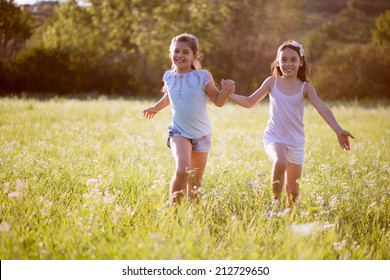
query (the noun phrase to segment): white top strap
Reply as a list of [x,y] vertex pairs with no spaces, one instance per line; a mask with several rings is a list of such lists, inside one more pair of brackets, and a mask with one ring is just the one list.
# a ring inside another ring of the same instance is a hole
[[304,82],[301,89],[301,93],[303,93],[304,85],[305,87],[306,82]]
[[276,87],[278,77],[276,75],[275,78],[274,87]]

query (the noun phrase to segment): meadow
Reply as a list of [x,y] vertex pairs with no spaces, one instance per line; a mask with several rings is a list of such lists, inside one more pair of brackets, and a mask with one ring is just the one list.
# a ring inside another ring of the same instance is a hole
[[174,162],[166,143],[170,112],[168,108],[161,112],[152,120],[145,119],[140,111],[156,101],[100,98],[88,100],[54,99],[42,101],[30,99],[0,98],[0,259],[90,260],[175,259],[204,260],[208,259],[331,260],[347,259],[358,260],[381,260],[390,258],[390,165],[389,161],[390,113],[388,103],[373,102],[369,104],[350,102],[329,104],[340,124],[355,136],[350,153],[339,148],[336,136],[311,105],[307,105],[305,113],[305,127],[307,139],[303,175],[300,181],[300,203],[289,215],[279,209],[271,209],[270,164],[263,149],[262,137],[268,116],[268,103],[264,102],[249,110],[229,103],[223,108],[210,107],[209,113],[213,126],[213,140],[207,168],[205,173],[202,200],[197,204],[186,201],[176,208],[168,207],[168,187],[174,168]]

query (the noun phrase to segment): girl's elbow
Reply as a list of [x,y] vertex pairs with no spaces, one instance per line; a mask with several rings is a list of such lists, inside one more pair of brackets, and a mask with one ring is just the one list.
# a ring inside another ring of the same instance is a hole
[[220,108],[224,106],[227,102],[227,99],[226,101],[220,100],[222,101],[218,101],[214,102],[215,105]]
[[233,101],[238,105],[242,107],[247,108],[248,108],[248,109],[253,107],[254,106],[248,103],[244,102]]
[[249,108],[253,108],[259,101],[256,100],[251,98],[248,98],[245,103],[246,106],[244,107],[251,109]]
[[244,106],[244,107],[249,109],[253,108],[255,104],[251,103],[246,103],[242,105]]

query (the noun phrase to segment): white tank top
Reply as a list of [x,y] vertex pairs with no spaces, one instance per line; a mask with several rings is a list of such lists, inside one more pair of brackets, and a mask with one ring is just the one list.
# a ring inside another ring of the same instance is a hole
[[277,142],[294,147],[302,146],[305,142],[304,125],[303,120],[305,101],[303,90],[306,82],[303,83],[300,92],[294,95],[287,95],[279,90],[277,87],[277,82],[278,78],[276,76],[274,85],[269,96],[270,100],[269,104],[270,118],[268,121],[267,126],[264,132],[264,143],[267,144]]

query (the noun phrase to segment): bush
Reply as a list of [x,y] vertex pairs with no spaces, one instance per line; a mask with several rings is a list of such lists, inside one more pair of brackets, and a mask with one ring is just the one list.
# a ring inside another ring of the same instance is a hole
[[388,70],[390,67],[390,58],[388,54],[390,50],[390,46],[369,44],[364,45],[352,44],[348,44],[337,48],[329,49],[315,65],[313,69],[313,83],[321,97],[328,99],[360,99],[383,98],[390,98],[390,84],[388,80]]
[[111,53],[101,57],[84,56],[71,54],[60,50],[51,50],[40,48],[36,48],[25,51],[19,54],[15,60],[4,61],[0,61],[0,93],[6,94],[13,93],[39,93],[40,95],[48,93],[59,95],[82,94],[93,92],[108,94],[115,94],[139,96],[146,92],[150,94],[154,88],[158,89],[160,79],[151,80],[151,76],[156,76],[156,72],[152,67],[149,72],[141,71],[142,67],[125,54]]
[[74,91],[71,80],[72,74],[69,68],[69,57],[67,54],[56,51],[51,51],[40,49],[31,49],[27,51],[20,53],[14,61],[9,61],[8,64],[11,70],[7,77],[7,83],[6,90],[10,90],[16,92],[26,91],[33,92],[51,92],[56,91],[60,93]]
[[374,43],[379,44],[390,44],[390,9],[388,9],[376,19],[375,27],[372,31],[372,39]]

